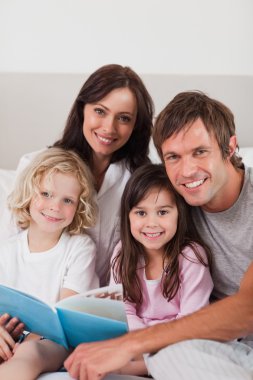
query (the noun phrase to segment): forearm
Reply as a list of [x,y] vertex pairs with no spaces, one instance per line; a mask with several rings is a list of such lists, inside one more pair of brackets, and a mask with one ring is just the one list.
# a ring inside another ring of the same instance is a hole
[[121,343],[125,346],[127,350],[131,350],[131,357],[143,353],[155,352],[162,348],[174,343],[190,339],[207,339],[221,341],[226,341],[241,337],[253,332],[253,307],[252,302],[248,295],[242,295],[236,294],[206,307],[192,314],[175,321],[156,325],[143,330],[138,330],[124,336]]

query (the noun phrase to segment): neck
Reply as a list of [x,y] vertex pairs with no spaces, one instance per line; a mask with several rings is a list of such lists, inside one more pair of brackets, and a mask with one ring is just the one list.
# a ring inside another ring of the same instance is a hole
[[47,251],[53,248],[58,242],[60,238],[62,231],[60,234],[59,232],[55,233],[50,233],[38,230],[31,225],[30,226],[28,232],[28,243],[29,249],[31,253],[37,253]]
[[155,252],[155,254],[150,255],[149,253],[145,259],[146,264],[145,269],[146,278],[149,280],[152,280],[161,278],[161,276],[163,269],[163,251],[161,252]]
[[95,181],[95,187],[98,192],[101,187],[104,179],[104,177],[106,172],[110,164],[110,158],[112,157],[103,157],[105,156],[100,157],[96,155],[96,157],[94,154],[93,159],[93,165],[92,163],[93,174]]

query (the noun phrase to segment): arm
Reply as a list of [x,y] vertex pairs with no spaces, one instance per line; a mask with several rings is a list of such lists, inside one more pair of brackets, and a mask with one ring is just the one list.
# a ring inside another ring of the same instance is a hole
[[153,326],[146,329],[141,329],[127,334],[119,338],[98,343],[86,344],[79,345],[66,361],[65,365],[70,374],[75,378],[80,374],[80,380],[91,380],[96,379],[97,374],[105,375],[106,373],[114,371],[124,366],[132,359],[136,356],[143,353],[154,353],[163,348],[171,344],[190,339],[208,339],[220,341],[228,341],[243,336],[247,335],[253,331],[253,265],[252,263],[243,278],[239,291],[235,294],[215,303],[203,308],[195,313],[174,321]]
[[[180,303],[180,309],[176,318],[180,318],[185,315],[191,314],[201,308],[208,305],[211,292],[213,288],[213,282],[210,273],[209,268],[205,266],[198,261],[196,261],[196,257],[194,252],[189,246],[185,250],[185,257],[182,255],[180,255],[180,274],[179,272],[180,280],[180,287],[179,291]],[[198,246],[198,249],[203,259],[207,262],[206,255],[202,247]]]
[[146,327],[146,326],[143,321],[136,313],[136,309],[135,304],[132,303],[128,301],[124,301],[127,318],[129,329],[130,331]]
[[78,293],[70,289],[64,288],[63,287],[60,291],[60,295],[59,299],[61,300],[68,297],[78,294]]

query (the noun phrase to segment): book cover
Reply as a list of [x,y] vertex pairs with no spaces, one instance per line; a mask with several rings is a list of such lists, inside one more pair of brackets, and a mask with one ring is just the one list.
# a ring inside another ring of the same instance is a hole
[[0,285],[0,314],[7,313],[13,317],[16,317],[25,324],[25,329],[43,336],[56,342],[67,348],[76,346],[80,343],[98,341],[113,338],[122,335],[128,331],[127,322],[123,302],[118,300],[107,298],[101,298],[101,294],[120,292],[120,286],[110,286],[93,290],[82,294],[78,294],[64,299],[51,306],[43,301],[35,297],[16,289]]

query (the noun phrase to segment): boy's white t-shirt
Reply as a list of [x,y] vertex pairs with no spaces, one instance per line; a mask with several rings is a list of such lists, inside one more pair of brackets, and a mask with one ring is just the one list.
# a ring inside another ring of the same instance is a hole
[[60,292],[61,288],[67,288],[79,293],[81,293],[99,286],[98,278],[95,271],[96,246],[90,237],[86,235],[81,235],[71,236],[66,233],[62,234],[57,244],[51,249],[45,252],[31,253],[28,246],[27,233],[28,229],[11,238],[0,247],[0,283],[4,285],[14,287],[20,290],[35,296],[50,304],[56,303],[59,299]]

